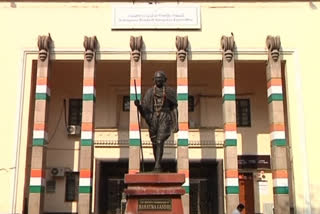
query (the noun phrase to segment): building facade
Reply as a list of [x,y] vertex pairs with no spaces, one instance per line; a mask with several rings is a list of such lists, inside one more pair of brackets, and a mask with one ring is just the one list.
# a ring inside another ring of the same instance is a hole
[[147,89],[153,85],[153,75],[156,70],[164,70],[168,78],[167,85],[174,88],[177,93],[179,117],[179,132],[171,136],[166,143],[163,161],[164,171],[184,173],[186,179],[183,187],[186,191],[183,200],[184,213],[230,213],[240,202],[245,204],[245,213],[318,213],[320,209],[317,191],[320,186],[317,167],[318,151],[316,123],[319,116],[317,110],[320,104],[313,94],[317,87],[318,68],[316,51],[320,45],[313,40],[320,34],[310,24],[320,20],[319,3],[309,1],[246,2],[185,1],[5,1],[0,3],[0,13],[2,32],[0,43],[2,48],[0,66],[3,71],[1,81],[2,95],[5,101],[1,111],[3,139],[7,144],[1,152],[0,183],[3,191],[0,195],[0,213],[122,213],[126,202],[124,175],[151,170],[153,165],[152,148],[145,120],[139,121],[133,100],[142,98]]

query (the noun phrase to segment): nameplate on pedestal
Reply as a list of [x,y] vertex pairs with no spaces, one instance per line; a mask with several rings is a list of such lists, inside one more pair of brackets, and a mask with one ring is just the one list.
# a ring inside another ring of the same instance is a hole
[[172,210],[172,200],[170,199],[162,199],[164,198],[158,199],[155,198],[151,199],[139,199],[138,202],[138,209],[139,211],[146,210],[166,210],[168,211]]

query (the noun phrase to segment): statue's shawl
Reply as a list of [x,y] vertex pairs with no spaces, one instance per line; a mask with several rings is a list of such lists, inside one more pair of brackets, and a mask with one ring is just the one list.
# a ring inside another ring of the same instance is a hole
[[[147,90],[145,94],[141,104],[142,104],[143,110],[145,114],[149,114],[153,113],[154,109],[153,108],[153,87]],[[166,95],[166,100],[170,102],[174,106],[172,107],[176,108],[177,104],[176,92],[170,87],[166,87],[165,93]]]

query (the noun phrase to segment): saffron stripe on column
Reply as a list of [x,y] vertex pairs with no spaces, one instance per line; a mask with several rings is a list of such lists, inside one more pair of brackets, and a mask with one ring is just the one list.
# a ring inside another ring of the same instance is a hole
[[29,189],[30,193],[40,193],[44,192],[45,186],[45,170],[39,169],[31,169],[30,182]]
[[288,174],[287,170],[274,170],[272,173],[272,175],[273,179],[278,178],[288,178]]
[[238,171],[236,170],[226,170],[225,175],[226,179],[226,194],[239,194],[239,188],[238,175]]
[[139,173],[139,170],[137,169],[129,169],[129,174],[135,174]]
[[188,78],[178,78],[177,81],[177,85],[180,86],[188,86]]
[[140,138],[139,127],[138,123],[130,123],[129,138],[129,145],[132,146],[140,146]]
[[34,123],[34,125],[33,129],[36,130],[45,130],[45,124],[43,123]]
[[89,122],[91,123],[86,122],[82,122],[81,127],[81,131],[91,131],[92,133],[93,129],[93,123]]
[[91,180],[92,174],[90,169],[81,169],[80,171],[79,188],[79,193],[91,193],[92,189],[92,185]]

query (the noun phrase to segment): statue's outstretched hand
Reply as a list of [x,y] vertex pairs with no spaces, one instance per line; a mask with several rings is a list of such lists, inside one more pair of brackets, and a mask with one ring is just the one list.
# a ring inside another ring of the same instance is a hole
[[138,108],[140,105],[140,101],[139,100],[135,100],[134,103]]

